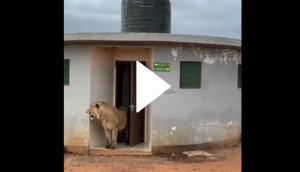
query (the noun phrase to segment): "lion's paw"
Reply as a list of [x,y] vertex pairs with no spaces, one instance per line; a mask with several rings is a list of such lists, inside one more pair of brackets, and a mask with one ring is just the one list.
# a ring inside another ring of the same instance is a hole
[[116,145],[112,145],[111,147],[112,151],[114,149],[116,149]]
[[111,148],[111,144],[106,144],[108,145],[105,145],[106,150],[107,149]]

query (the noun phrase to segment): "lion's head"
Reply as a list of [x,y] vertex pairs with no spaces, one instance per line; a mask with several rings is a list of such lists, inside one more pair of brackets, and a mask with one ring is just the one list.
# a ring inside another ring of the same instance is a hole
[[99,117],[99,112],[98,111],[100,107],[101,102],[95,102],[97,103],[93,103],[89,109],[88,108],[87,112],[90,118],[90,120],[93,120],[95,116],[96,117],[97,117],[98,120],[100,116]]
[[101,119],[101,120],[106,118],[108,114],[109,115],[112,114],[114,109],[114,107],[109,105],[109,104],[103,101],[98,101],[94,103],[93,103],[87,111],[88,114],[91,120],[92,120],[96,117],[98,118],[96,119]]

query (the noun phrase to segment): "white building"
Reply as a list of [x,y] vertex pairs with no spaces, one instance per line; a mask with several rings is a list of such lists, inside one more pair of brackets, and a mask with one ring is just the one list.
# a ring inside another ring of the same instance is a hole
[[[236,144],[241,133],[241,40],[202,36],[180,35],[153,33],[87,33],[83,34],[65,34],[64,40],[64,144],[68,151],[86,154],[89,153],[94,155],[113,154],[149,155],[155,153],[171,151],[175,153],[184,150],[214,145],[228,146]],[[149,69],[154,70],[154,63],[160,62],[170,66],[170,71],[152,71],[157,75],[170,84],[171,88],[146,107],[137,115],[130,115],[130,135],[127,141],[130,145],[119,144],[117,150],[109,150],[103,148],[106,141],[103,128],[100,122],[96,120],[90,121],[86,112],[91,103],[100,100],[117,106],[134,104],[134,100],[129,97],[134,97],[134,88],[135,80],[131,77],[136,72],[132,69],[136,60],[144,63]]]

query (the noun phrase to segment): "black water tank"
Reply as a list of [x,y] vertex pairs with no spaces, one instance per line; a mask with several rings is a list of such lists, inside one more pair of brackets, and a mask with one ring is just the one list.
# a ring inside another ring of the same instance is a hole
[[170,0],[122,0],[121,13],[121,32],[142,32],[163,33],[171,33],[171,5]]

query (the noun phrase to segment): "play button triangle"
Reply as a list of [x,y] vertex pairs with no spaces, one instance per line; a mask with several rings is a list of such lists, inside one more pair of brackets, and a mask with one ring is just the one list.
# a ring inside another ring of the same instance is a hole
[[147,68],[142,64],[140,62],[136,61],[136,111],[137,113],[153,101],[171,87],[171,86]]

